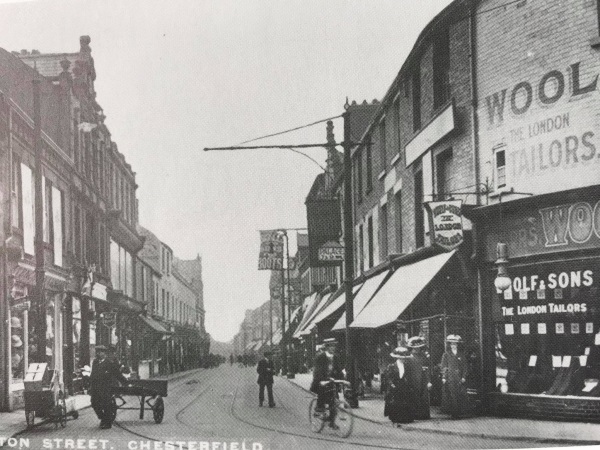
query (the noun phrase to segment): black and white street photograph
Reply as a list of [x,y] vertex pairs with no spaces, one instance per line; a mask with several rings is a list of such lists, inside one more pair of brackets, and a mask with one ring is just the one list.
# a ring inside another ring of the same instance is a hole
[[600,0],[0,0],[0,449],[120,450],[505,449],[562,448],[600,449]]

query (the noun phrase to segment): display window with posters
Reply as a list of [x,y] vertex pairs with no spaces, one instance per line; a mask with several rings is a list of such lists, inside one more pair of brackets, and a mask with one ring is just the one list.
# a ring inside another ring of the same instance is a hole
[[503,292],[496,292],[493,304],[493,313],[495,333],[496,389],[504,393],[587,396],[600,397],[600,260],[595,258],[567,260],[509,267],[510,287]]

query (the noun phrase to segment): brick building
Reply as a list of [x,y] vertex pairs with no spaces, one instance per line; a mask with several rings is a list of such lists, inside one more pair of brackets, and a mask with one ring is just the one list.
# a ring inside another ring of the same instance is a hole
[[[480,243],[476,253],[479,270],[483,325],[484,391],[492,394],[487,398],[490,410],[498,414],[554,419],[600,421],[600,389],[596,386],[600,377],[598,275],[600,271],[599,169],[600,99],[598,80],[600,73],[600,3],[596,1],[550,2],[524,1],[501,9],[499,0],[478,2],[476,28],[473,36],[477,58],[478,130],[479,151],[477,164],[478,178],[489,185],[488,193],[471,215]],[[507,276],[499,276],[497,245],[506,261]]]

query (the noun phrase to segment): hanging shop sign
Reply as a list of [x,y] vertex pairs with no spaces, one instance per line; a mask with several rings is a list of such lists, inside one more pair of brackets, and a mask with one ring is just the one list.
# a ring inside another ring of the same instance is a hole
[[259,261],[258,270],[283,270],[283,251],[284,249],[283,234],[276,230],[261,230],[260,233],[261,242],[259,256]]
[[440,247],[447,251],[450,251],[458,247],[464,240],[462,220],[462,200],[453,200],[449,201],[427,202],[425,205],[429,213],[429,216],[432,244]]
[[515,268],[509,268],[511,284],[507,290],[498,294],[500,301],[496,312],[502,319],[511,321],[544,320],[570,318],[574,320],[596,314],[600,311],[600,300],[598,294],[598,287],[600,283],[600,260],[591,263],[587,260],[574,262],[567,262],[552,264],[541,264]]
[[321,251],[323,247],[327,248],[331,242],[335,242],[339,240],[341,233],[341,212],[339,200],[334,198],[316,198],[310,195],[306,200],[309,253],[309,261],[311,267],[316,267],[339,266],[343,259],[339,259],[336,255],[340,252],[336,250],[331,251],[327,250]]
[[92,282],[91,284],[88,280],[84,285],[82,289],[82,295],[88,297],[92,298],[94,300],[107,301],[107,286],[97,282]]
[[495,258],[495,246],[497,242],[506,242],[508,246],[508,253],[511,258],[547,253],[597,248],[600,247],[600,200],[589,200],[581,201],[531,209],[523,208],[502,217],[502,226],[490,223],[486,239],[486,256],[489,261]]
[[329,241],[324,244],[318,249],[318,255],[319,261],[344,261],[344,246],[337,242],[333,241]]

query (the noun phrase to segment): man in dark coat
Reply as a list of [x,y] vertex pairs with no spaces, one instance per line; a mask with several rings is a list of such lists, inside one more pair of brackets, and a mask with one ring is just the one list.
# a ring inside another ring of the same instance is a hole
[[414,421],[417,411],[417,394],[420,389],[419,381],[421,375],[418,367],[408,348],[400,346],[395,349],[390,355],[397,360],[388,366],[386,371],[386,375],[388,382],[388,390],[385,397],[384,415],[388,417],[392,423],[398,426],[403,423],[410,423]]
[[91,404],[97,416],[100,420],[100,428],[105,429],[112,427],[113,413],[111,400],[113,387],[118,385],[119,382],[127,384],[127,379],[121,374],[118,363],[115,359],[107,357],[107,348],[101,344],[96,347],[96,357],[92,364],[92,369],[90,377],[90,388]]
[[274,366],[271,357],[271,352],[264,352],[263,358],[258,363],[257,369],[259,389],[259,406],[263,407],[264,399],[264,389],[267,388],[269,407],[275,407],[275,403],[273,397],[273,389],[272,391],[273,382]]
[[417,405],[415,419],[420,420],[430,419],[430,400],[429,391],[432,385],[430,380],[429,365],[429,356],[425,349],[425,339],[420,336],[416,336],[409,339],[407,343],[408,348],[410,349],[416,365],[419,370],[417,382],[418,389],[417,393]]
[[336,393],[335,386],[331,383],[324,384],[332,379],[343,379],[343,373],[341,370],[339,358],[335,358],[335,348],[336,346],[335,339],[326,339],[322,345],[320,350],[315,357],[312,382],[310,388],[311,391],[317,394],[317,405],[316,409],[317,413],[324,412],[326,403],[329,407],[329,426],[336,429],[335,420],[336,415],[335,402],[335,397]]

